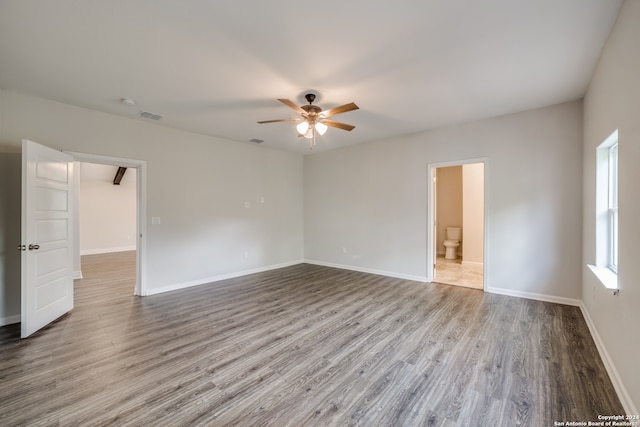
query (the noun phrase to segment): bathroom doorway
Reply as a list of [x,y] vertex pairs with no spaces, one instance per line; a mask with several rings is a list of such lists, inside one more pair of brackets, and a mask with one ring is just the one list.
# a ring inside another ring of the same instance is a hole
[[428,215],[429,233],[428,268],[427,277],[429,281],[478,289],[484,289],[485,277],[485,261],[486,257],[485,242],[486,229],[485,224],[485,158],[472,160],[429,165],[430,188]]

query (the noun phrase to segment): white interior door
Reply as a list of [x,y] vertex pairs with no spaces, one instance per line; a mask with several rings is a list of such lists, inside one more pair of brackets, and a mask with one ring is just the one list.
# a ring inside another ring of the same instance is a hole
[[21,331],[21,338],[27,337],[69,311],[73,308],[72,188],[73,162],[72,156],[28,140],[22,141],[22,222]]

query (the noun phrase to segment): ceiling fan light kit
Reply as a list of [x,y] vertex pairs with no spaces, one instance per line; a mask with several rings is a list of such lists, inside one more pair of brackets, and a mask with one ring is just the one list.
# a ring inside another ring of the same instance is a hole
[[315,125],[315,130],[317,130],[320,135],[324,135],[324,134],[328,128],[328,126],[321,122],[317,122]]
[[296,127],[298,133],[308,138],[312,137],[306,135],[310,135],[309,131],[313,132],[317,131],[320,135],[324,135],[324,134],[328,128],[328,126],[321,122],[316,122],[314,126],[310,126],[310,122],[305,120],[299,123]]
[[309,128],[310,127],[308,122],[306,121],[301,121],[296,127],[297,130],[299,134],[305,134]]
[[278,99],[278,101],[284,104],[292,109],[302,116],[302,120],[289,118],[263,121],[259,121],[258,124],[293,121],[298,122],[296,128],[298,135],[310,140],[309,143],[311,150],[315,145],[316,133],[323,136],[329,127],[333,127],[347,131],[351,131],[355,126],[327,119],[335,115],[355,110],[359,108],[354,102],[323,111],[319,106],[312,104],[317,95],[311,93],[307,93],[304,98],[310,103],[307,105],[299,106],[287,99]]

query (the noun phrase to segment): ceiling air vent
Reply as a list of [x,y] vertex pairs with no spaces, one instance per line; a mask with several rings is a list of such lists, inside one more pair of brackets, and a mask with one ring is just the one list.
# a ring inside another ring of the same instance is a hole
[[144,111],[140,111],[139,115],[144,118],[150,119],[153,120],[159,120],[163,118],[161,115],[149,112]]
[[122,179],[125,173],[127,168],[125,167],[118,167],[116,174],[113,180],[113,185],[120,185]]
[[260,139],[254,138],[253,138],[248,141],[250,142],[255,143],[257,144],[262,143],[265,141]]

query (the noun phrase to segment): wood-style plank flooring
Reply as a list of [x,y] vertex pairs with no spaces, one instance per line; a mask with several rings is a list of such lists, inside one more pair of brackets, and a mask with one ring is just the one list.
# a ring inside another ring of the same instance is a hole
[[556,421],[596,420],[598,414],[624,414],[578,308],[499,295],[453,286],[422,283],[305,264],[144,298],[133,297],[134,253],[83,256],[84,279],[76,281],[76,305],[73,311],[24,341],[19,339],[19,324],[0,328],[0,425],[121,426],[325,426],[550,426]]

